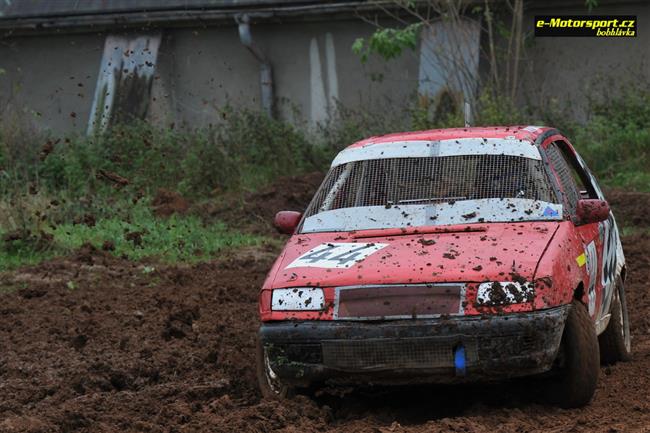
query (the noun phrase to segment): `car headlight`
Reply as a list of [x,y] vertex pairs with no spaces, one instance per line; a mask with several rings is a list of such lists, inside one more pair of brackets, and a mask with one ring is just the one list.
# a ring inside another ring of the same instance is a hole
[[534,284],[527,282],[523,283],[510,281],[512,282],[486,282],[482,283],[478,286],[477,297],[477,304],[483,306],[494,306],[524,303],[533,301],[535,294]]
[[271,309],[274,311],[314,311],[323,310],[325,303],[324,294],[322,288],[314,288],[309,287],[305,288],[274,289],[272,293]]

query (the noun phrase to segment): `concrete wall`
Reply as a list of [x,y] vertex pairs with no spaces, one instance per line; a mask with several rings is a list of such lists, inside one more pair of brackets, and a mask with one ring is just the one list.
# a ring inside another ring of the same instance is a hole
[[31,124],[41,129],[52,129],[56,131],[85,131],[88,120],[104,43],[103,35],[87,34],[84,35],[49,35],[45,38],[37,36],[33,36],[0,40],[0,120],[7,122],[21,122]]
[[[292,121],[320,122],[335,110],[336,101],[348,108],[363,108],[371,112],[400,109],[423,87],[419,80],[425,67],[421,53],[409,51],[389,62],[374,58],[364,65],[350,47],[356,38],[369,36],[375,28],[358,19],[339,19],[332,21],[289,22],[282,24],[255,24],[251,26],[253,37],[274,66],[276,104],[280,117]],[[219,122],[222,108],[227,105],[260,109],[259,65],[251,53],[240,43],[236,24],[228,24],[164,29],[153,80],[149,118],[152,122],[200,127]],[[0,121],[7,122],[19,119],[39,129],[62,133],[72,131],[83,133],[87,127],[106,34],[81,33],[62,35],[54,34],[0,38]],[[529,50],[523,78],[522,103],[567,105],[583,118],[587,97],[596,77],[647,81],[650,74],[650,33],[646,27],[650,19],[650,3],[615,5],[605,2],[594,14],[634,14],[638,16],[639,36],[635,39],[595,38],[536,38]],[[561,1],[546,9],[539,7],[528,10],[525,19],[531,30],[535,13],[585,14],[585,8],[567,9]]]
[[[613,5],[605,3],[597,7],[592,13],[596,15],[637,15],[638,36],[634,38],[566,37],[553,37],[535,38],[531,47],[528,51],[528,61],[525,70],[522,103],[527,101],[543,105],[554,104],[561,107],[566,107],[574,113],[578,119],[584,120],[586,115],[587,98],[603,91],[615,93],[616,85],[624,82],[634,81],[647,86],[650,81],[650,13],[650,2],[620,2],[624,4]],[[569,15],[573,14],[582,15],[587,12],[585,7],[571,9],[563,7],[556,7],[548,9],[539,8],[529,10],[524,20],[532,28],[534,15],[555,14]]]
[[[416,52],[409,52],[390,62],[372,58],[364,65],[350,47],[356,38],[370,35],[374,27],[355,20],[344,21],[252,25],[253,37],[272,62],[274,71],[276,103],[279,115],[288,120],[324,121],[335,109],[337,101],[349,108],[363,107],[375,112],[402,105],[418,90],[418,56]],[[202,28],[173,28],[164,30],[151,92],[150,120],[157,123],[201,127],[220,121],[220,109],[227,105],[256,109],[260,107],[259,65],[254,57],[240,42],[237,27],[233,25]],[[4,120],[16,115],[28,120],[37,128],[58,133],[70,131],[84,132],[87,125],[106,35],[87,34],[28,36],[4,39],[0,45],[0,66],[5,72],[0,78],[0,113]]]
[[[415,53],[406,53],[400,60],[385,62],[374,59],[364,65],[350,47],[356,38],[369,35],[373,28],[355,21],[342,21],[331,23],[271,24],[252,26],[253,37],[272,63],[277,111],[282,118],[293,120],[295,116],[311,121],[323,121],[335,108],[337,100],[347,107],[380,107],[386,99],[401,104],[416,91],[418,80],[417,72],[418,62]],[[170,101],[164,104],[175,121],[195,125],[205,125],[218,121],[220,109],[226,104],[250,108],[260,108],[260,92],[259,63],[241,43],[235,26],[229,27],[198,29],[171,29],[166,32],[159,55],[158,70],[161,79],[154,81],[154,86],[160,85],[161,89],[154,89],[154,93],[163,94]],[[381,74],[381,81],[371,79]],[[155,116],[165,116],[164,110]]]

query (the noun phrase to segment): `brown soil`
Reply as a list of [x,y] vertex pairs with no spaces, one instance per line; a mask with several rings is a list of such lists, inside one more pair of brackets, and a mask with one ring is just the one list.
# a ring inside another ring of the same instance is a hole
[[647,215],[650,210],[650,194],[646,193],[621,191],[622,190],[610,190],[605,192],[606,196],[610,205],[614,210],[617,221],[619,225],[641,227],[650,227],[650,217]]
[[304,175],[280,178],[272,185],[258,191],[248,193],[243,195],[222,196],[218,200],[205,204],[202,208],[197,210],[202,216],[220,219],[232,225],[254,233],[270,234],[275,232],[273,225],[273,219],[276,213],[281,210],[304,211],[324,177],[324,173],[315,172]]
[[[1,276],[0,291],[12,291],[0,297],[0,432],[232,432],[262,431],[421,432],[650,432],[650,401],[646,398],[650,383],[650,299],[648,295],[650,235],[640,234],[624,239],[629,267],[627,290],[632,326],[634,354],[633,361],[602,368],[596,398],[588,407],[578,410],[564,410],[536,403],[535,381],[526,380],[496,385],[357,390],[338,397],[326,393],[311,399],[302,396],[286,402],[263,401],[258,393],[254,371],[255,333],[258,325],[257,292],[277,250],[251,249],[234,252],[213,262],[191,266],[161,266],[128,262],[86,245],[75,255]],[[304,183],[290,182],[270,193],[266,200],[252,205],[250,212],[267,219],[278,209],[300,209],[309,198]],[[623,197],[615,209],[628,205]],[[291,192],[296,183],[299,191],[295,197]]]
[[184,214],[189,210],[190,206],[189,202],[177,192],[161,188],[157,192],[152,202],[152,205],[155,215],[162,217],[167,217],[173,214]]

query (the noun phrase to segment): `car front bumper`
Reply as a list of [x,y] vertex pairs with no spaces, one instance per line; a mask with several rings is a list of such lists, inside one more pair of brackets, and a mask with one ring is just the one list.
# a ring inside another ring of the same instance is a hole
[[549,370],[557,356],[566,319],[570,306],[566,306],[526,313],[474,317],[470,316],[421,320],[402,320],[369,322],[351,321],[298,321],[266,322],[260,327],[259,336],[273,373],[287,383],[302,386],[315,382],[346,384],[395,384],[433,382],[442,383],[499,379],[536,374]]

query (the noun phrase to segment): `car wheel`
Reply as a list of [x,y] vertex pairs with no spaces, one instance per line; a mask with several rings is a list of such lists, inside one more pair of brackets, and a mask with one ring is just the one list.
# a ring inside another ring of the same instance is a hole
[[294,389],[281,381],[280,379],[272,369],[269,360],[267,352],[261,343],[258,338],[257,342],[256,359],[256,369],[259,388],[261,393],[264,398],[275,399],[281,399],[291,397]]
[[600,352],[600,359],[603,364],[612,364],[618,361],[627,361],[631,359],[631,342],[629,321],[626,302],[624,286],[621,280],[618,279],[610,310],[611,316],[607,327],[603,333],[599,336]]
[[599,346],[594,324],[584,304],[578,301],[573,301],[569,314],[566,321],[559,355],[557,376],[548,379],[546,390],[547,400],[564,408],[572,408],[584,406],[592,399],[597,385],[599,370]]

